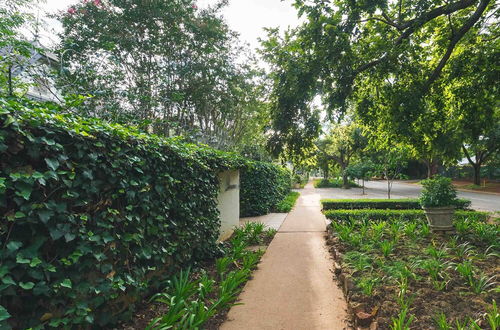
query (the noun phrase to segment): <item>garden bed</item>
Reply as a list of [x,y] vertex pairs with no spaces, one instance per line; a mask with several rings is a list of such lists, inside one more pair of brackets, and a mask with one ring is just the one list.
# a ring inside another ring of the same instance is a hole
[[170,327],[188,329],[200,328],[207,329],[219,329],[220,325],[225,321],[229,310],[233,305],[246,282],[251,278],[252,271],[256,269],[264,250],[261,248],[270,244],[276,232],[273,228],[265,230],[264,224],[251,222],[236,230],[230,239],[223,244],[224,255],[218,259],[201,264],[192,270],[188,268],[183,270],[174,277],[165,283],[165,290],[152,298],[150,302],[145,302],[139,312],[135,314],[131,321],[117,328],[126,330],[139,329],[165,329]]
[[482,219],[471,217],[462,217],[455,220],[456,234],[445,236],[432,233],[426,222],[419,217],[405,220],[395,216],[385,221],[377,220],[334,221],[328,228],[328,242],[335,261],[335,272],[344,291],[355,326],[383,329],[479,329],[491,329],[500,322],[495,302],[500,302],[500,290],[497,282],[500,271],[500,247],[499,243],[500,233],[498,223],[487,223]]

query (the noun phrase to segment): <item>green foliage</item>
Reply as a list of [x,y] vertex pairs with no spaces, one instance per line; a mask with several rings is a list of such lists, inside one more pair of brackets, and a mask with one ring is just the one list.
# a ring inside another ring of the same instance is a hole
[[[326,210],[324,213],[327,218],[336,221],[346,221],[353,222],[351,221],[369,220],[382,221],[394,218],[405,220],[419,219],[426,220],[424,210],[395,210],[373,209],[354,209],[352,210]],[[485,212],[469,211],[456,211],[454,215],[454,220],[459,222],[469,218],[472,221],[486,221],[489,215]]]
[[[418,199],[323,199],[321,201],[323,210],[342,209],[391,209],[395,210],[412,209],[420,209],[421,207]],[[458,209],[466,209],[470,206],[471,202],[465,199],[458,199],[456,203]]]
[[153,330],[174,329],[197,329],[202,328],[203,324],[217,313],[233,306],[236,299],[244,284],[250,277],[251,272],[257,265],[262,255],[261,251],[254,252],[245,250],[240,251],[241,247],[246,248],[249,244],[253,244],[255,235],[261,235],[264,226],[249,223],[240,231],[236,232],[229,244],[229,249],[225,251],[225,256],[216,261],[217,277],[211,278],[206,274],[200,277],[190,273],[189,269],[182,271],[166,284],[165,291],[154,296],[153,300],[169,307],[165,314],[151,321],[146,329]]
[[[316,179],[318,180],[314,180],[314,187],[317,188],[342,188],[344,187],[344,183],[342,179]],[[355,181],[350,180],[348,182],[348,187],[350,188],[354,188],[361,187],[354,182]]]
[[[260,73],[251,57],[246,55],[246,50],[239,42],[235,33],[228,26],[220,14],[225,2],[217,2],[205,9],[197,8],[193,0],[146,1],[136,0],[109,0],[98,3],[91,1],[81,1],[59,16],[63,29],[59,51],[62,56],[62,74],[58,77],[64,93],[86,95],[91,95],[77,111],[87,116],[97,116],[117,122],[138,123],[160,135],[182,135],[221,149],[233,149],[235,144],[253,141],[257,134],[261,134],[269,118],[268,107],[263,101],[265,89],[258,84]],[[245,61],[239,61],[243,55]]]
[[278,203],[274,210],[275,212],[282,213],[287,213],[291,211],[295,204],[300,194],[299,192],[291,191],[282,201]]
[[137,302],[158,287],[162,279],[183,265],[213,257],[221,252],[217,242],[220,224],[216,201],[219,188],[218,174],[221,170],[243,166],[245,162],[241,158],[205,147],[187,144],[144,134],[130,128],[64,114],[59,107],[11,99],[0,99],[0,166],[3,170],[0,174],[0,215],[0,237],[4,247],[0,257],[0,272],[2,279],[0,290],[0,304],[7,312],[1,311],[1,319],[13,315],[8,321],[16,328],[36,327],[42,325],[63,328],[92,325],[102,327],[127,318]]
[[254,161],[256,162],[250,162],[240,171],[240,215],[244,217],[247,216],[254,216],[266,214],[275,209],[280,202],[286,197],[290,190],[291,186],[291,172],[287,169],[274,164]]
[[455,189],[452,184],[451,179],[445,177],[437,176],[430,179],[422,180],[421,183],[423,187],[420,197],[420,204],[424,207],[438,207],[455,206],[457,203],[457,194]]

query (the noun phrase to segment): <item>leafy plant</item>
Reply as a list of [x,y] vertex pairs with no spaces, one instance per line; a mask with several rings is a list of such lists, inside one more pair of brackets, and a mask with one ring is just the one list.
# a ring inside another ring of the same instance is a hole
[[380,247],[383,254],[386,258],[390,255],[393,250],[394,246],[394,242],[390,241],[383,241],[380,243]]
[[487,318],[488,323],[492,330],[496,330],[500,328],[500,314],[495,300],[493,300],[492,305],[492,306],[488,311],[486,315],[486,320]]
[[407,308],[402,308],[399,313],[397,317],[398,318],[391,318],[392,322],[391,329],[394,330],[409,330],[410,326],[414,319],[414,315],[408,315],[409,309]]
[[300,193],[293,191],[292,191],[288,193],[288,194],[284,199],[277,204],[274,210],[275,212],[282,213],[287,213],[291,211],[297,200],[300,194]]
[[443,312],[440,312],[434,319],[435,322],[438,329],[441,330],[450,330],[452,329],[452,325],[448,323],[446,316]]
[[357,281],[357,285],[365,295],[370,296],[372,295],[374,287],[380,282],[380,279],[375,277],[362,277]]
[[439,176],[430,179],[422,180],[420,183],[422,184],[423,188],[419,199],[420,203],[423,207],[438,207],[453,206],[457,204],[457,194],[455,189],[451,182],[451,179]]
[[218,275],[221,276],[222,276],[228,271],[229,267],[233,261],[233,260],[230,256],[226,256],[217,259],[215,265],[216,263],[216,270]]

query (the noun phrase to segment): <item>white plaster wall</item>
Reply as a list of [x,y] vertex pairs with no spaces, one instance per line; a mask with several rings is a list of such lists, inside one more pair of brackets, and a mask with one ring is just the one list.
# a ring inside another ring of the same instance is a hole
[[239,192],[240,188],[239,184],[239,170],[231,170],[229,171],[225,171],[219,174],[220,186],[219,194],[217,198],[221,222],[220,235],[219,239],[224,240],[230,237],[235,227],[239,225]]

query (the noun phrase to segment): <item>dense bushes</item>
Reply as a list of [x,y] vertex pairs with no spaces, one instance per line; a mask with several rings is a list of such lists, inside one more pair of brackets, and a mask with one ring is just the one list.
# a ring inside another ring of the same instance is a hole
[[[349,221],[372,220],[388,220],[392,218],[396,218],[405,220],[420,219],[425,220],[425,215],[423,210],[394,210],[372,209],[354,209],[352,210],[328,210],[324,212],[325,216],[329,219],[337,221]],[[468,211],[455,211],[454,220],[458,220],[468,218],[473,219],[476,221],[486,221],[488,215],[486,212]]]
[[251,162],[240,171],[240,212],[241,216],[254,216],[267,214],[274,208],[284,199],[290,190],[291,186],[291,174],[289,170],[274,164],[261,162]]
[[[161,278],[184,264],[214,256],[218,250],[219,221],[216,200],[219,187],[217,172],[223,169],[239,167],[245,162],[233,155],[206,148],[148,136],[124,127],[88,119],[84,120],[56,113],[59,109],[11,100],[0,99],[0,234],[2,249],[0,256],[0,328],[8,328],[7,321],[15,328],[35,327],[41,324],[59,328],[73,328],[93,324],[98,328],[125,318],[139,300],[157,287]],[[273,200],[286,193],[286,180],[270,165],[259,164],[252,166],[269,171],[281,188]],[[266,187],[254,186],[264,193],[272,193]]]
[[[323,210],[342,209],[394,209],[398,210],[409,209],[421,209],[420,203],[419,199],[324,199],[321,201]],[[465,209],[469,207],[471,203],[469,200],[461,199],[455,202],[458,208]]]

